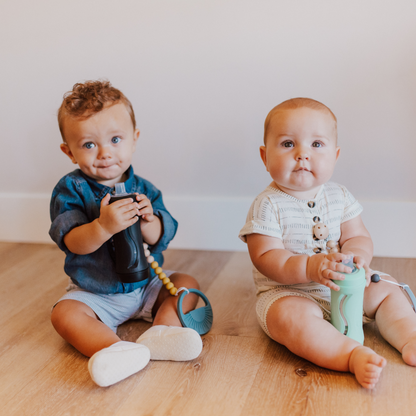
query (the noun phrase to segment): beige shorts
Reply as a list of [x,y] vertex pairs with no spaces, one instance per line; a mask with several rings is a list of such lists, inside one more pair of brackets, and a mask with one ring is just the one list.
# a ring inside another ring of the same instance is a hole
[[[256,311],[258,321],[265,333],[271,338],[270,334],[267,327],[267,314],[272,304],[279,299],[288,296],[297,296],[309,299],[319,306],[322,311],[324,320],[331,321],[331,290],[326,286],[313,282],[309,283],[296,285],[283,285],[277,286],[259,294],[256,304]],[[364,324],[372,322],[374,320],[367,317],[363,311],[363,322]],[[383,275],[384,273],[376,272]]]

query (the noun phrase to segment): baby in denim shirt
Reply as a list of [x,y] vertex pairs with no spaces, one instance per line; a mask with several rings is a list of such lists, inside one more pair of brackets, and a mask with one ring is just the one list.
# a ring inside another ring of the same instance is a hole
[[[101,386],[109,386],[137,372],[146,366],[150,359],[161,360],[187,361],[196,358],[202,350],[202,341],[197,331],[182,327],[177,312],[177,298],[170,295],[154,273],[150,279],[136,283],[121,283],[118,278],[112,253],[112,236],[140,220],[140,226],[143,238],[158,263],[163,264],[162,253],[176,233],[177,223],[165,208],[161,192],[148,181],[134,174],[131,162],[139,135],[132,106],[124,94],[106,81],[90,81],[82,84],[75,84],[72,91],[66,93],[58,114],[58,121],[63,140],[60,148],[79,168],[60,179],[53,192],[50,207],[52,224],[50,230],[51,237],[66,254],[65,271],[71,280],[66,293],[54,306],[51,318],[53,326],[60,335],[83,354],[90,357],[88,368],[93,381]],[[120,340],[116,333],[117,326],[131,318],[153,322],[153,326],[134,343]],[[199,288],[195,278],[185,274],[169,271],[164,271],[176,287]],[[129,198],[109,203],[114,186],[123,181],[128,194],[136,193],[136,200]],[[183,308],[185,312],[194,309],[197,301],[195,294],[184,297]]]

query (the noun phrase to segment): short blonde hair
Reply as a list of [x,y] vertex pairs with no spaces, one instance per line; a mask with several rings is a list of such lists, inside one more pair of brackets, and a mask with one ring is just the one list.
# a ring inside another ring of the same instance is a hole
[[113,87],[109,81],[105,80],[100,80],[96,81],[87,81],[83,83],[78,83],[74,85],[72,90],[64,94],[63,101],[58,111],[58,121],[59,127],[63,140],[65,141],[63,129],[65,118],[71,117],[74,118],[86,119],[101,111],[107,106],[116,104],[120,102],[124,104],[131,118],[134,130],[136,127],[136,123],[134,111],[132,105],[125,95],[119,90]]
[[299,97],[287,100],[279,104],[272,109],[268,114],[265,120],[264,127],[264,144],[266,144],[266,138],[271,121],[274,116],[278,111],[287,110],[292,110],[304,107],[310,108],[315,110],[329,113],[332,117],[334,121],[334,126],[336,138],[337,138],[337,119],[333,112],[325,105],[318,101],[308,98]]

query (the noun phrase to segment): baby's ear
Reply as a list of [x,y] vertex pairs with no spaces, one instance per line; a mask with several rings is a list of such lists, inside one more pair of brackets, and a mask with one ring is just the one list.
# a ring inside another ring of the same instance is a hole
[[137,141],[139,137],[140,133],[140,130],[139,129],[135,129],[134,134],[134,140]]
[[260,155],[263,162],[268,172],[267,160],[266,153],[266,147],[264,146],[260,146]]
[[61,151],[67,155],[71,160],[74,164],[77,164],[77,162],[71,151],[69,147],[66,143],[62,143],[60,146]]
[[340,153],[340,147],[337,147],[336,150],[336,161],[339,157]]

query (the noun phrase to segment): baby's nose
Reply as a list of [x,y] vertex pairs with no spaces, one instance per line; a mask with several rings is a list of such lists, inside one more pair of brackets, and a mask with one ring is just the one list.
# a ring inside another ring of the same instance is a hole
[[300,151],[296,156],[296,160],[308,160],[309,158],[309,154],[305,151]]
[[99,149],[98,158],[101,159],[105,159],[111,157],[111,153],[109,149],[106,147],[102,147]]

